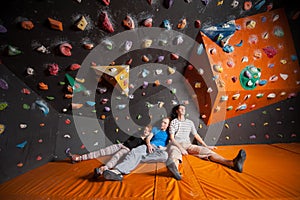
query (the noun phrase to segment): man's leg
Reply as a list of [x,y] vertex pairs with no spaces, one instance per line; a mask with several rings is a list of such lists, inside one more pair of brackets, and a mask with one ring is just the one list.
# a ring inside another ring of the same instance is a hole
[[169,143],[169,144],[167,148],[168,154],[168,159],[166,163],[167,167],[172,173],[177,180],[181,180],[181,176],[178,169],[179,169],[179,164],[182,160],[182,156],[181,152],[178,148],[178,147]]
[[238,154],[235,159],[231,160],[227,159],[213,151],[205,147],[204,147],[197,145],[192,145],[187,149],[188,151],[188,153],[196,156],[200,158],[209,160],[213,162],[221,164],[230,168],[234,169],[235,171],[242,172],[243,165],[246,158],[246,153],[244,150],[240,150]]

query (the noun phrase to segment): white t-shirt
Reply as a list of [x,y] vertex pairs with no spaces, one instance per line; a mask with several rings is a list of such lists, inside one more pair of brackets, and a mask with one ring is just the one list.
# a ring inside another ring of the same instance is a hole
[[175,136],[174,137],[177,142],[182,143],[191,143],[190,134],[194,135],[197,134],[197,131],[193,122],[192,120],[186,119],[183,121],[181,121],[176,118],[177,119],[173,119],[170,124],[169,131],[170,134],[175,134]]

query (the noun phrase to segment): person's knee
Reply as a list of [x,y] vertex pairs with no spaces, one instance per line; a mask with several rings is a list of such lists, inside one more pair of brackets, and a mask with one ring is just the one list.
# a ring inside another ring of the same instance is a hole
[[161,161],[159,162],[166,162],[168,158],[168,153],[163,151],[162,150],[160,157],[161,157]]

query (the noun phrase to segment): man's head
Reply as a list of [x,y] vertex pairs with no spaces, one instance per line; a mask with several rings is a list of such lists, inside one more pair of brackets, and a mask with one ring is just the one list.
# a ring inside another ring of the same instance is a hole
[[162,130],[166,131],[168,128],[170,122],[170,118],[169,117],[165,117],[162,119],[161,126],[161,130]]
[[181,104],[180,104],[178,105],[177,105],[175,110],[177,117],[180,116],[184,116],[186,112],[185,105]]

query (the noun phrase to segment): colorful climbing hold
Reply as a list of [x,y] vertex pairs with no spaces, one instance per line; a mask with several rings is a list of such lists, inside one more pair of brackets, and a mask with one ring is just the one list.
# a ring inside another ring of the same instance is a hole
[[16,145],[16,147],[22,149],[26,147],[24,146],[26,146],[28,142],[26,140],[24,141],[23,142]]
[[4,124],[0,124],[0,135],[4,133],[5,129],[5,125]]
[[35,103],[37,105],[40,110],[42,110],[42,111],[46,116],[49,112],[49,107],[48,107],[46,102],[42,100],[36,100]]
[[72,45],[66,42],[59,45],[59,47],[60,53],[65,56],[71,56]]
[[0,88],[4,89],[5,90],[9,89],[8,88],[8,84],[5,80],[1,78],[0,81]]
[[135,24],[133,18],[131,16],[127,15],[123,21],[123,26],[124,24],[125,28],[130,29],[134,29],[135,28]]
[[16,47],[11,45],[8,45],[7,48],[7,53],[9,56],[13,56],[18,55],[22,53],[23,52]]
[[52,64],[48,64],[48,70],[50,75],[57,75],[59,70],[59,68],[58,64],[54,63]]
[[63,27],[62,22],[51,18],[48,18],[49,24],[50,22],[50,27],[53,29],[61,31],[63,31]]
[[100,13],[100,22],[101,28],[110,33],[113,33],[114,31],[114,29],[112,24],[108,16],[107,12],[104,11]]

